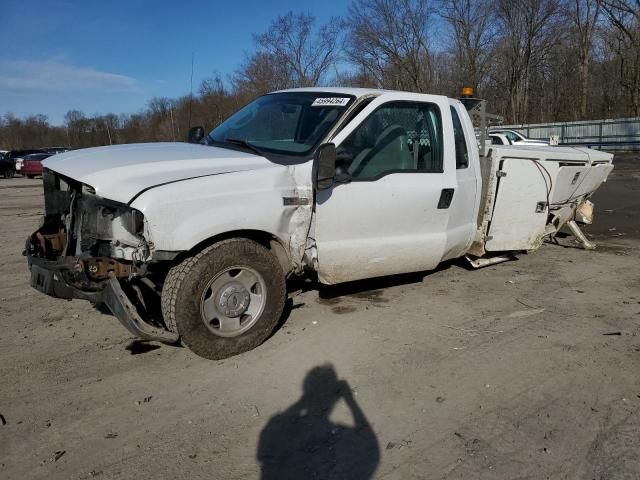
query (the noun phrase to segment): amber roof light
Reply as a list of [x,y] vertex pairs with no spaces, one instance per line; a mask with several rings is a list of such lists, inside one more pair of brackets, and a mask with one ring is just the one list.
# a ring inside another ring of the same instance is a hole
[[474,95],[474,89],[471,87],[463,87],[461,92],[461,96],[464,97],[473,97]]

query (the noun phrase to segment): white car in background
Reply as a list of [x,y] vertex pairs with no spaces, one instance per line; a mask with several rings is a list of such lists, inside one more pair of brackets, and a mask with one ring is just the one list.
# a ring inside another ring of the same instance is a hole
[[507,136],[503,133],[490,133],[489,136],[489,140],[488,145],[511,145],[512,143]]
[[494,134],[498,134],[503,135],[508,139],[510,143],[506,143],[504,144],[519,145],[534,145],[536,146],[549,145],[549,142],[540,140],[531,139],[526,137],[519,132],[515,130],[507,129],[491,129],[489,133],[490,135]]
[[[484,148],[485,154],[492,146],[501,145],[512,145],[512,143],[506,135],[502,133],[489,133],[488,137],[485,141],[485,150]],[[479,134],[476,134],[476,138],[478,143],[478,147],[480,147],[480,141]]]

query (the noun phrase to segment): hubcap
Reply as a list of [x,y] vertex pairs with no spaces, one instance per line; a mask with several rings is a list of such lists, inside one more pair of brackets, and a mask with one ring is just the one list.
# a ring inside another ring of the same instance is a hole
[[203,322],[210,331],[218,336],[229,337],[240,335],[252,327],[259,318],[263,311],[266,303],[266,284],[261,275],[253,269],[248,267],[231,267],[216,275],[208,284],[201,298],[201,314]]
[[246,312],[250,302],[250,295],[243,285],[239,284],[231,284],[224,288],[219,299],[219,303],[220,311],[228,317],[234,318],[240,316]]

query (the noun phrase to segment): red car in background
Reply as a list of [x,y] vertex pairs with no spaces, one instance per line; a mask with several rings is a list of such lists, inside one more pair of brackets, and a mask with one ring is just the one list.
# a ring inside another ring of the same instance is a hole
[[20,172],[23,176],[30,178],[34,178],[37,176],[41,176],[43,171],[42,163],[41,162],[52,155],[48,153],[36,153],[34,154],[30,154],[23,157],[23,161],[21,165]]

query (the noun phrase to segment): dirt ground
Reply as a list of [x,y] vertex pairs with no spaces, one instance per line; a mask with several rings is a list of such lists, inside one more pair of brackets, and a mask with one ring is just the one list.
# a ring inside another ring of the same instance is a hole
[[[435,272],[360,283],[321,295],[313,288],[294,295],[284,324],[264,345],[246,354],[219,362],[202,360],[184,348],[136,343],[114,317],[99,312],[86,302],[51,299],[30,289],[22,251],[25,237],[36,228],[43,208],[39,180],[0,179],[0,479],[180,478],[199,479],[442,479],[638,479],[640,471],[640,156],[618,158],[616,171],[596,195],[596,224],[587,230],[600,246],[595,252],[548,244],[535,253],[492,267],[470,272],[461,261],[448,264]],[[286,469],[280,462],[285,456],[290,460]]]

